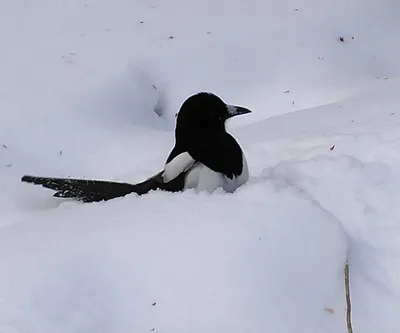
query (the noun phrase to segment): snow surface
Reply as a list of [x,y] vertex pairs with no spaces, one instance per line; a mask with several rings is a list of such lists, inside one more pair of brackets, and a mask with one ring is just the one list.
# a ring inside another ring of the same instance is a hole
[[[0,113],[0,333],[95,332],[256,332],[293,333],[346,332],[343,263],[350,261],[353,332],[396,333],[400,331],[400,139],[400,61],[400,2],[395,0],[203,1],[52,0],[22,1],[0,1]],[[227,102],[249,107],[254,113],[230,121],[228,127],[245,150],[251,175],[249,182],[233,193],[196,194],[192,191],[176,194],[157,192],[141,197],[129,196],[104,203],[84,204],[52,198],[50,191],[19,182],[23,174],[100,178],[137,182],[160,170],[173,144],[174,115],[186,97],[201,90],[215,92]]]

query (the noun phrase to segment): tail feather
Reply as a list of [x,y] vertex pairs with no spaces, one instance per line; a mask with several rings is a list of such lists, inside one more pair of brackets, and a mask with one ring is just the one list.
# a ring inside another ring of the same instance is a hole
[[39,177],[28,175],[23,176],[21,181],[41,186],[56,191],[52,196],[60,198],[70,198],[85,202],[92,202],[105,201],[116,198],[126,196],[127,194],[134,193],[138,195],[142,195],[154,190],[162,190],[170,192],[176,192],[182,190],[184,186],[184,181],[185,175],[184,173],[168,183],[163,183],[162,171],[140,183],[134,184],[125,183],[100,180],[90,180],[70,178]]

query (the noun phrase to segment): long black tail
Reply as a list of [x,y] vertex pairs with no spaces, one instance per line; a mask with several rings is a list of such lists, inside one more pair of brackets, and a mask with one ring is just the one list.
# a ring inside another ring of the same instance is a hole
[[91,180],[68,178],[40,177],[26,175],[22,177],[21,181],[41,186],[56,191],[53,196],[61,198],[71,198],[85,202],[93,202],[104,201],[124,196],[131,193],[135,193],[139,195],[145,194],[152,190],[162,190],[172,192],[176,192],[182,190],[184,186],[184,181],[185,175],[184,173],[168,183],[164,183],[161,175],[162,171],[140,183],[134,184],[101,180]]

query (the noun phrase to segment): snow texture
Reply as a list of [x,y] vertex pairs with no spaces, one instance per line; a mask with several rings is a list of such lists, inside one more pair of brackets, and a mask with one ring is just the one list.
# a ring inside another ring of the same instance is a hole
[[[400,331],[400,154],[400,63],[399,22],[400,2],[388,0],[212,1],[71,0],[67,1],[0,1],[0,114],[0,333],[108,333],[145,332],[183,333],[192,332],[339,333],[347,332],[344,284],[344,262],[349,260],[353,327],[355,333],[396,333]],[[161,171],[174,142],[175,114],[188,95],[204,90],[218,94],[226,103],[245,106],[254,112],[228,121],[228,130],[235,136],[246,154],[250,175],[249,181],[231,194],[219,190],[211,194],[190,190],[174,194],[155,191],[140,197],[132,195],[106,202],[87,204],[54,198],[51,191],[19,182],[22,175],[65,176],[137,182]]]

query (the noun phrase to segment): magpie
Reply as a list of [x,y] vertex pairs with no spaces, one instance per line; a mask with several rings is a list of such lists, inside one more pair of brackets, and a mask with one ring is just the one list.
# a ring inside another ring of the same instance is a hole
[[189,189],[212,192],[219,188],[227,192],[233,192],[250,178],[247,161],[244,153],[240,146],[233,136],[226,131],[225,123],[229,118],[253,112],[245,107],[226,104],[221,98],[211,92],[201,92],[191,96],[184,101],[176,115],[175,138],[175,144],[166,161],[162,171],[140,183],[133,184],[100,180],[93,180],[47,177],[39,177],[27,175],[22,177],[22,181],[39,185],[56,191],[54,197],[71,198],[86,202],[104,201],[134,193],[141,195],[145,194],[152,190],[161,190],[171,192],[177,192]]
[[238,106],[228,105],[219,97],[212,93],[202,92],[189,97],[182,105],[177,115],[175,134],[175,145],[168,157],[162,175],[164,182],[167,183],[185,172],[185,178],[183,189],[192,188],[211,192],[218,188],[221,188],[231,193],[238,187],[244,184],[249,178],[248,164],[245,155],[240,146],[233,136],[226,131],[225,124],[226,120],[235,116],[250,113],[249,109]]

